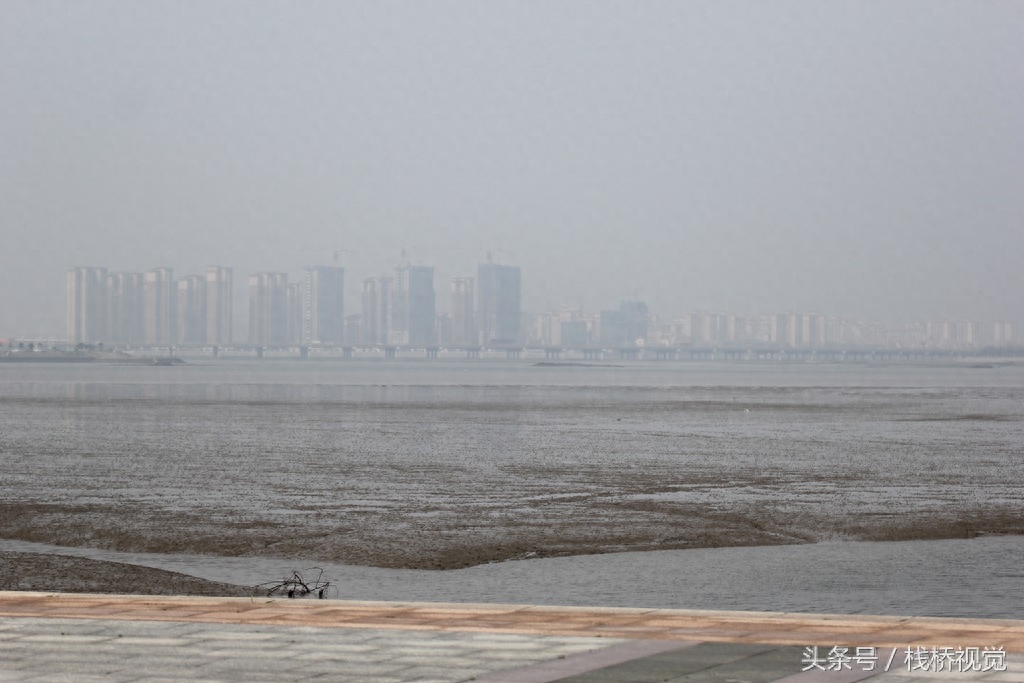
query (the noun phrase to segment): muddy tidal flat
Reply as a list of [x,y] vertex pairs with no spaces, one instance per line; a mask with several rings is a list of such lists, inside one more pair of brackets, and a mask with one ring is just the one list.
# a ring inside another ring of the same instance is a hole
[[910,540],[1024,532],[1024,368],[1010,364],[996,367],[636,362],[604,367],[537,367],[528,362],[377,362],[195,362],[173,367],[4,367],[0,379],[0,538],[132,552],[300,558],[378,567],[451,569],[504,560],[626,551],[809,543],[824,540]]
[[229,597],[245,597],[251,595],[251,589],[226,583],[211,581],[184,574],[149,567],[56,554],[0,551],[0,591],[23,591],[149,595],[179,595]]

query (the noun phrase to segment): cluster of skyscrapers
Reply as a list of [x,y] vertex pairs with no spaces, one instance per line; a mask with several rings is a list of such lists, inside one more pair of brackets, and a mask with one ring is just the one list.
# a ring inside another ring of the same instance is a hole
[[568,309],[529,316],[526,326],[527,345],[576,347],[599,346],[607,348],[630,346],[721,348],[821,349],[843,347],[958,349],[1017,346],[1024,341],[1019,324],[1008,321],[911,321],[894,324],[815,313],[786,312],[755,316],[744,316],[721,312],[698,311],[686,316],[667,318],[647,313],[646,305],[641,302],[623,302],[618,310],[597,312]]
[[1020,324],[1000,322],[931,321],[889,325],[816,313],[787,312],[753,317],[703,311],[667,320],[651,314],[643,301],[624,301],[616,309],[594,312],[571,310],[525,315],[521,307],[521,275],[519,266],[480,264],[476,277],[456,277],[450,281],[450,310],[438,313],[433,267],[402,264],[390,274],[362,280],[360,311],[346,313],[345,270],[338,266],[313,266],[305,268],[296,282],[283,272],[258,272],[248,277],[248,335],[235,335],[233,273],[230,267],[209,266],[204,273],[175,279],[171,268],[155,268],[146,272],[113,272],[97,267],[74,268],[68,272],[68,338],[71,343],[103,344],[112,347],[151,345],[219,346],[242,343],[264,346],[305,345],[339,346],[484,347],[495,348],[529,346],[618,348],[640,346],[823,348],[850,345],[895,348],[970,348],[1021,345]]
[[71,343],[105,343],[111,346],[182,343],[219,345],[231,341],[233,317],[232,268],[211,265],[204,273],[175,280],[171,268],[157,268],[144,272],[109,272],[105,267],[83,267],[71,269],[67,275],[67,320],[68,338]]
[[[521,275],[518,266],[480,264],[477,279],[462,276],[451,281],[451,311],[438,315],[433,267],[403,264],[393,274],[362,280],[361,313],[345,314],[345,270],[337,266],[312,266],[304,269],[299,280],[291,283],[286,272],[258,272],[248,277],[248,332],[245,343],[266,346],[304,344],[314,345],[495,346],[521,344]],[[72,268],[67,275],[68,337],[71,343],[105,344],[112,347],[138,345],[224,345],[241,341],[233,338],[233,269],[211,265],[205,274],[174,279],[172,268],[156,268],[145,273],[111,272],[101,267]]]
[[269,272],[253,274],[249,279],[249,343],[263,345],[301,344],[429,347],[438,345],[471,347],[521,344],[521,275],[518,266],[480,264],[477,279],[462,277],[453,279],[451,286],[451,307],[449,312],[438,314],[433,267],[404,264],[395,269],[394,274],[364,279],[361,284],[361,312],[345,315],[344,271],[341,267],[306,267],[300,282],[289,283],[285,273]]

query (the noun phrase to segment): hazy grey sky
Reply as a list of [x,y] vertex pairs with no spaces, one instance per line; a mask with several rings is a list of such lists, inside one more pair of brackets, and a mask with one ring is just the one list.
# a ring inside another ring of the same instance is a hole
[[233,266],[243,302],[245,276],[257,270],[297,271],[340,250],[352,294],[362,278],[389,272],[405,247],[412,261],[437,267],[440,309],[448,308],[447,278],[474,274],[489,249],[495,260],[522,266],[526,307],[607,309],[637,295],[666,317],[706,307],[753,315],[787,309],[878,317],[1024,319],[1024,5],[1019,1],[796,2],[595,2],[378,2],[133,2],[0,0],[0,334],[64,334],[64,271],[79,264],[137,271],[168,264],[182,277],[213,263]]

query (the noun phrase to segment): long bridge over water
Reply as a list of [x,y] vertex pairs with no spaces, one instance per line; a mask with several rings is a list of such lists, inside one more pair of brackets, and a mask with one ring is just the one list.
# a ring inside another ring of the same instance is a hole
[[436,346],[417,346],[390,344],[358,345],[266,344],[233,343],[218,346],[177,344],[132,346],[127,352],[150,356],[178,356],[191,357],[319,360],[365,358],[397,359],[402,358],[463,358],[467,359],[496,358],[518,359],[531,358],[548,362],[599,361],[684,361],[715,360],[738,361],[856,362],[888,362],[935,361],[966,358],[1022,355],[1021,348],[960,350],[944,349],[914,349],[858,346],[818,348],[794,348],[764,345],[740,346],[562,346],[558,345]]

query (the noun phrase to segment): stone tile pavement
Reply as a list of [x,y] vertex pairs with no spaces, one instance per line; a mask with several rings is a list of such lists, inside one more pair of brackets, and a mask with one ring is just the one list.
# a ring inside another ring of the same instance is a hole
[[[854,683],[935,683],[939,681],[984,681],[988,683],[1024,683],[1024,621],[940,619],[672,610],[544,607],[532,606],[209,598],[147,597],[0,592],[0,681],[152,682],[165,681],[357,681],[371,683],[476,681],[480,683],[642,683],[661,681],[697,683]],[[984,671],[964,670],[963,656],[971,648],[999,647]],[[907,649],[916,668],[908,672]]]

